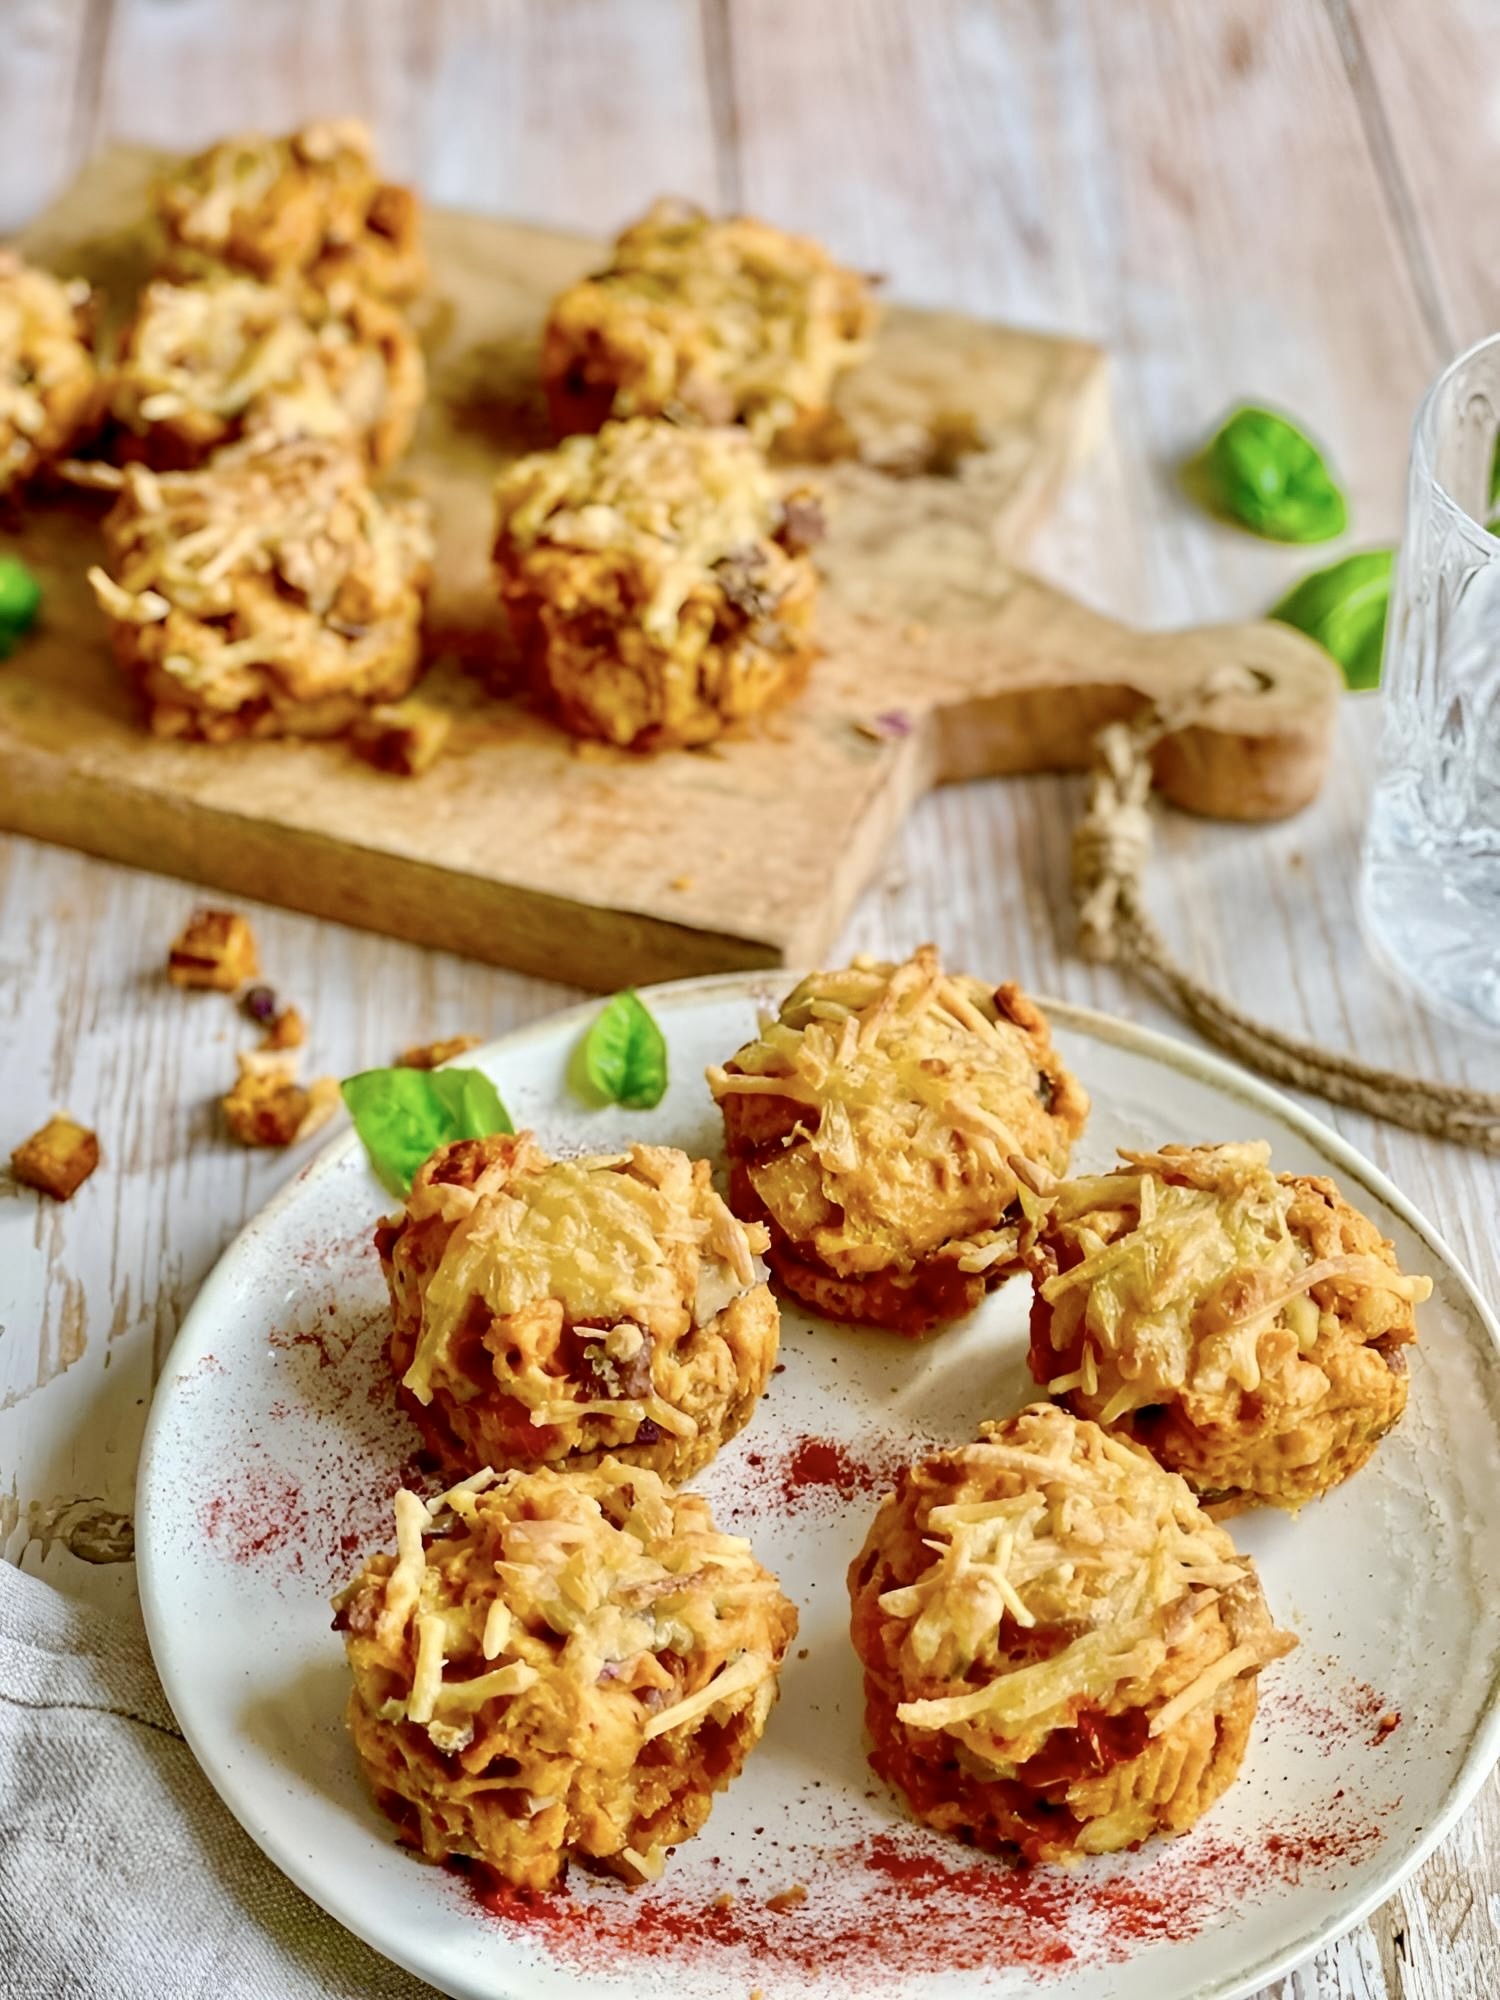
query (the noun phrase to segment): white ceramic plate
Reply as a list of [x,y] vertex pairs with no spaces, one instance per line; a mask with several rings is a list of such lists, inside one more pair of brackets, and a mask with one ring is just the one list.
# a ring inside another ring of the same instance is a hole
[[[1056,1005],[1060,1045],[1095,1099],[1078,1165],[1102,1168],[1117,1144],[1266,1137],[1281,1169],[1330,1171],[1395,1241],[1403,1267],[1432,1275],[1407,1417],[1362,1475],[1296,1520],[1261,1514],[1232,1525],[1260,1566],[1273,1612],[1303,1643],[1264,1678],[1262,1708],[1246,1770],[1227,1798],[1184,1840],[1063,1872],[1014,1870],[915,1827],[864,1764],[858,1667],[848,1643],[844,1574],[891,1469],[923,1439],[965,1440],[981,1415],[1009,1413],[1032,1394],[1024,1367],[1027,1283],[1013,1280],[969,1322],[923,1345],[825,1325],[783,1308],[782,1369],[753,1423],[700,1481],[724,1526],[748,1533],[801,1609],[802,1629],[767,1736],[698,1839],[680,1848],[660,1883],[637,1893],[575,1873],[570,1892],[518,1917],[481,1909],[460,1877],[411,1859],[367,1800],[340,1720],[347,1680],[327,1596],[390,1531],[389,1499],[418,1441],[392,1404],[383,1358],[386,1301],[369,1231],[387,1203],[352,1136],[330,1146],[243,1232],[204,1287],[176,1343],[153,1410],[137,1496],[140,1582],[155,1658],[186,1737],[226,1802],[268,1854],[327,1910],[391,1958],[462,2000],[657,1993],[709,2000],[1047,1994],[1058,2000],[1223,2000],[1249,1993],[1367,1913],[1433,1847],[1474,1792],[1500,1748],[1500,1358],[1495,1323],[1439,1237],[1373,1168],[1313,1118],[1223,1063],[1123,1024]],[[719,1126],[701,1071],[736,1048],[785,981],[738,976],[669,986],[649,996],[670,1041],[673,1086],[654,1114],[583,1111],[565,1087],[566,1061],[593,1003],[472,1056],[549,1148],[611,1150],[630,1135],[716,1156]],[[799,1884],[806,1900],[777,1911],[767,1901]]]

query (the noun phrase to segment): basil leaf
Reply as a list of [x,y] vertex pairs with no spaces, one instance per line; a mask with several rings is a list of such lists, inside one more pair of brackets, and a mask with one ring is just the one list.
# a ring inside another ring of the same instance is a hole
[[408,1195],[416,1172],[438,1147],[454,1140],[514,1131],[509,1115],[492,1082],[482,1072],[468,1067],[421,1071],[403,1068],[369,1070],[344,1080],[340,1088],[356,1130],[380,1179],[393,1194]]
[[1268,616],[1302,631],[1322,645],[1339,664],[1350,689],[1371,689],[1379,686],[1385,627],[1393,574],[1394,550],[1381,549],[1355,554],[1307,576],[1276,604]]
[[1190,492],[1213,511],[1265,537],[1288,542],[1317,542],[1342,534],[1347,524],[1347,503],[1317,448],[1292,422],[1272,411],[1245,405],[1235,411],[1183,471]]
[[613,995],[592,1023],[579,1047],[582,1078],[598,1100],[615,1102],[632,1109],[652,1109],[661,1101],[668,1083],[668,1059],[665,1037],[649,1010],[632,989]]
[[8,657],[15,640],[32,625],[41,601],[41,587],[27,565],[14,555],[4,554],[0,556],[0,658]]

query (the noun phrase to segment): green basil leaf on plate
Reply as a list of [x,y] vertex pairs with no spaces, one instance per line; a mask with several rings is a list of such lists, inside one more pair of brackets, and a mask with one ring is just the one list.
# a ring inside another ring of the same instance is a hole
[[668,1057],[665,1039],[655,1018],[632,989],[613,995],[592,1023],[580,1044],[577,1068],[587,1093],[600,1102],[615,1102],[629,1109],[653,1109],[662,1099],[668,1083]]
[[42,594],[40,585],[26,564],[19,558],[10,554],[0,554],[0,658],[8,657],[17,638],[31,627],[40,605]]
[[1341,667],[1348,687],[1357,691],[1379,687],[1383,645],[1394,563],[1394,550],[1380,549],[1353,554],[1304,578],[1274,606],[1268,616],[1302,631],[1322,645]]
[[401,1068],[369,1070],[344,1080],[340,1088],[357,1132],[380,1179],[392,1193],[405,1197],[417,1170],[438,1147],[456,1140],[513,1132],[513,1125],[493,1083],[482,1072],[471,1068],[445,1068],[428,1071]]
[[1235,410],[1183,472],[1189,491],[1212,511],[1266,538],[1302,544],[1330,539],[1345,531],[1348,516],[1345,498],[1317,447],[1293,422],[1274,412],[1249,405]]

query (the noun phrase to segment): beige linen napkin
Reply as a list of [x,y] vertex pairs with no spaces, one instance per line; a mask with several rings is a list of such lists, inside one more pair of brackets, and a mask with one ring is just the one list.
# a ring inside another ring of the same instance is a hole
[[103,1615],[0,1560],[0,1994],[7,2000],[324,2000],[437,2000],[432,1990],[380,1958],[318,1909],[263,1856],[220,1802],[183,1743],[153,1669],[140,1615]]

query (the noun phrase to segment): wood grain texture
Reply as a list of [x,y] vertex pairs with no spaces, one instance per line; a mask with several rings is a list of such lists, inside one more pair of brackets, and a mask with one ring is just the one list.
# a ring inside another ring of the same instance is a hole
[[[107,127],[167,143],[275,115],[280,90],[324,108],[330,74],[381,112],[383,144],[445,200],[601,231],[662,186],[727,200],[718,138],[727,79],[734,93],[728,142],[745,201],[890,275],[896,296],[1095,339],[1112,351],[1114,424],[1031,555],[1068,594],[1141,626],[1254,617],[1311,559],[1239,537],[1192,512],[1174,481],[1179,452],[1239,396],[1279,399],[1319,431],[1347,479],[1357,545],[1397,532],[1409,416],[1445,345],[1429,326],[1400,204],[1416,217],[1456,345],[1500,319],[1500,270],[1488,252],[1500,55],[1483,0],[1350,0],[1391,144],[1377,159],[1333,10],[1285,0],[1103,0],[997,7],[974,0],[728,0],[714,88],[696,6],[412,4],[404,33],[338,8],[348,41],[324,76],[288,71],[291,9],[117,0],[104,68]],[[226,1002],[168,992],[158,966],[191,895],[176,884],[15,840],[0,863],[0,1099],[17,1136],[63,1101],[101,1126],[106,1166],[63,1211],[0,1189],[0,1388],[25,1398],[0,1418],[0,1488],[18,1515],[84,1493],[126,1508],[149,1382],[178,1316],[227,1236],[295,1164],[236,1151],[216,1132],[211,1099],[229,1081],[237,1026]],[[1185,960],[1269,1020],[1382,1061],[1494,1086],[1496,1046],[1432,1022],[1382,978],[1360,944],[1353,899],[1379,702],[1347,703],[1328,782],[1314,807],[1286,824],[1247,832],[1163,814],[1150,879],[1154,912]],[[1065,910],[1075,779],[1030,777],[946,788],[919,804],[837,948],[902,949],[930,934],[958,961],[1165,1027],[1169,1018],[1110,973],[1073,958]],[[565,1002],[565,989],[269,910],[256,914],[271,978],[310,1008],[313,1068],[347,1069],[439,1032],[495,1033]],[[1500,1796],[1494,1785],[1394,1902],[1261,2000],[1491,2000],[1500,1987]],[[1494,1298],[1500,1172],[1480,1157],[1335,1113],[1332,1120],[1438,1221]],[[25,1563],[101,1602],[130,1590],[129,1568],[89,1566],[57,1538]],[[38,1392],[38,1361],[59,1353],[81,1298],[84,1352]],[[404,83],[417,42],[432,96]]]

